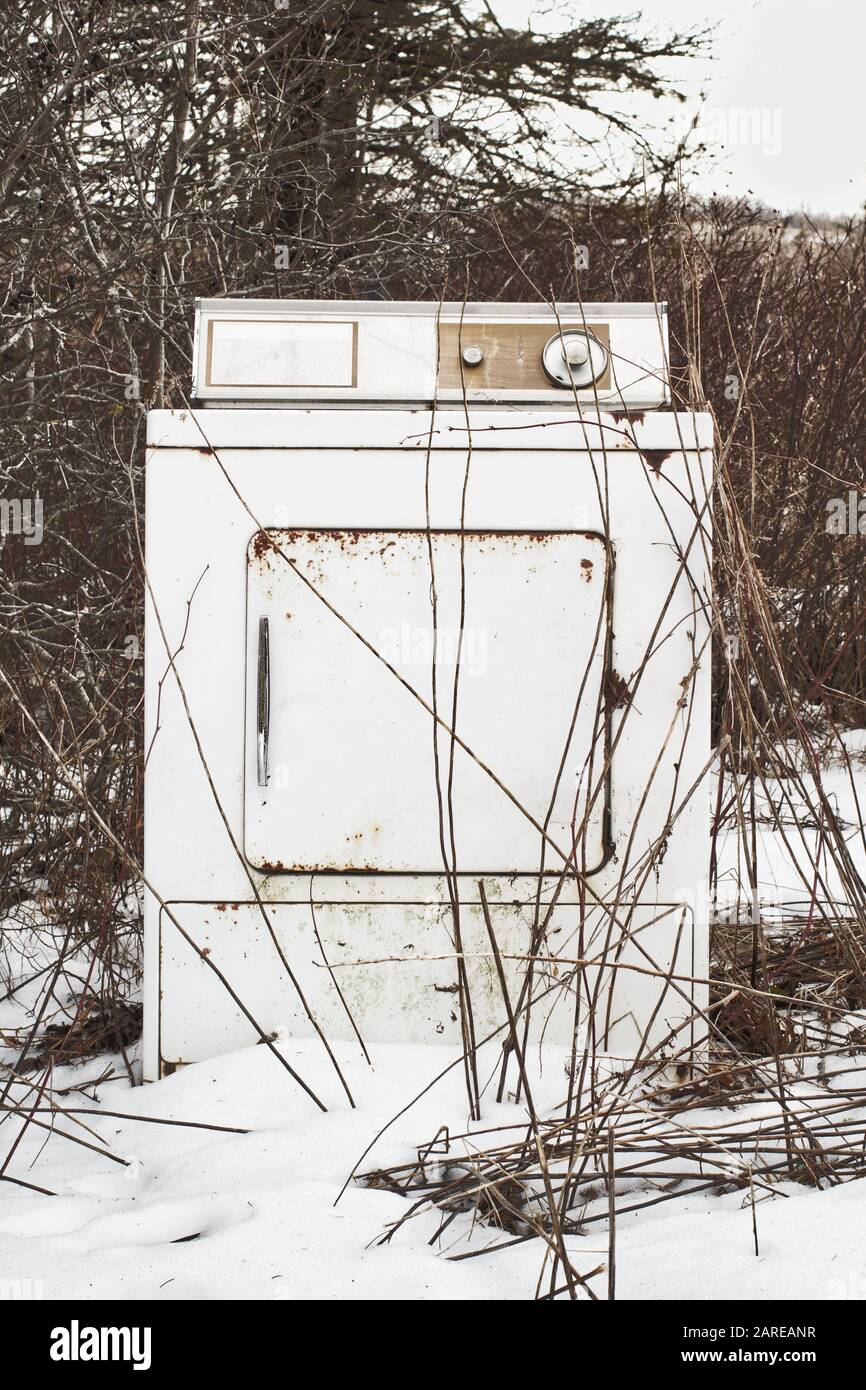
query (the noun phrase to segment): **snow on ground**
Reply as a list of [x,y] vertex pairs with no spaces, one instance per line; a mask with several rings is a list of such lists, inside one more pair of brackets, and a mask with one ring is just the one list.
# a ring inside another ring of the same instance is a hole
[[[535,1261],[492,1257],[455,1264],[426,1245],[437,1223],[431,1216],[412,1224],[389,1246],[372,1245],[387,1223],[403,1214],[407,1203],[392,1193],[351,1185],[336,1208],[334,1203],[346,1177],[374,1134],[432,1076],[452,1059],[436,1048],[377,1048],[373,1072],[351,1047],[336,1048],[358,1105],[352,1112],[319,1045],[291,1044],[292,1063],[333,1109],[321,1114],[264,1047],[253,1047],[206,1064],[191,1066],[156,1084],[133,1089],[118,1081],[99,1088],[101,1107],[149,1116],[251,1127],[252,1133],[240,1135],[86,1116],[86,1123],[113,1153],[135,1161],[128,1169],[69,1141],[30,1130],[8,1172],[58,1192],[53,1198],[4,1184],[0,1190],[0,1279],[40,1279],[45,1297],[337,1299],[472,1299],[525,1297]],[[427,1139],[446,1115],[464,1127],[463,1075],[457,1068],[389,1134],[379,1157],[412,1158],[412,1139]],[[490,1106],[493,1124],[519,1117],[515,1107]],[[58,1089],[82,1073],[67,1068],[55,1077]],[[4,1152],[12,1138],[9,1119],[0,1126]]]
[[[6,1173],[57,1192],[51,1196],[0,1183],[0,1281],[33,1281],[44,1298],[205,1299],[507,1300],[532,1298],[543,1254],[536,1240],[457,1263],[447,1256],[502,1240],[502,1233],[458,1217],[436,1247],[428,1244],[438,1224],[432,1212],[406,1223],[385,1246],[376,1240],[409,1206],[398,1194],[352,1184],[335,1207],[340,1188],[372,1137],[454,1057],[439,1047],[379,1047],[373,1052],[374,1071],[347,1045],[337,1050],[358,1106],[351,1111],[320,1046],[284,1043],[297,1069],[332,1108],[321,1114],[262,1045],[184,1069],[155,1085],[133,1088],[119,1079],[100,1086],[90,1114],[59,1119],[57,1126],[132,1162],[127,1167],[57,1134],[29,1129]],[[617,1296],[624,1299],[866,1298],[866,1182],[853,1182],[824,1192],[781,1184],[777,1195],[757,1203],[759,1255],[754,1254],[751,1206],[740,1191],[723,1196],[693,1195],[617,1219]],[[382,1137],[363,1167],[406,1161],[446,1122],[456,1131],[467,1127],[461,1070],[457,1066]],[[569,1242],[577,1269],[586,1272],[607,1261],[606,1234],[598,1224]],[[142,1116],[248,1127],[248,1134],[230,1134],[98,1115],[109,1109]],[[562,1058],[552,1056],[539,1089],[548,1105],[563,1092]],[[104,1060],[55,1073],[55,1094],[103,1070]],[[524,1117],[519,1107],[486,1102],[483,1124],[515,1123]],[[8,1151],[18,1119],[0,1123],[1,1150]],[[606,1298],[605,1273],[592,1286]],[[91,1104],[76,1093],[64,1105]]]
[[689,1199],[645,1213],[646,1219],[618,1232],[616,1256],[618,1299],[707,1300],[815,1300],[866,1299],[866,1255],[862,1239],[866,1214],[866,1184],[859,1180],[820,1192],[786,1185],[787,1198],[778,1196],[756,1204],[759,1255],[755,1256],[751,1207],[741,1197]]
[[[844,897],[837,868],[821,842],[822,834],[813,805],[806,804],[793,779],[767,779],[766,788],[756,783],[757,845],[757,869],[760,905],[765,914],[787,916],[797,904],[808,906],[811,897],[834,899]],[[866,878],[866,730],[847,731],[842,737],[850,761],[850,768],[837,751],[821,770],[821,784],[858,873]],[[730,817],[726,828],[720,832],[717,848],[719,864],[718,906],[723,913],[726,904],[747,901],[749,878],[734,817]],[[817,803],[812,776],[800,751],[789,749],[790,761],[798,766],[809,800]],[[744,787],[744,806],[749,807],[749,789]],[[725,794],[731,796],[730,777],[726,777]],[[715,805],[716,785],[714,780],[712,794]],[[817,881],[815,867],[816,855],[819,868]]]

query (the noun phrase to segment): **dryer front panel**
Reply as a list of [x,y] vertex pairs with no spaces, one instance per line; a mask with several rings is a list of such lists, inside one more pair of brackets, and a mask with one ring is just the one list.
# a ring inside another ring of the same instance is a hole
[[251,865],[267,873],[315,871],[442,874],[444,861],[460,873],[513,874],[560,869],[563,859],[543,838],[539,825],[566,854],[577,844],[577,865],[590,873],[605,861],[608,833],[605,700],[610,598],[609,549],[602,537],[588,532],[272,529],[254,534],[247,553],[247,657],[245,779],[245,854]]

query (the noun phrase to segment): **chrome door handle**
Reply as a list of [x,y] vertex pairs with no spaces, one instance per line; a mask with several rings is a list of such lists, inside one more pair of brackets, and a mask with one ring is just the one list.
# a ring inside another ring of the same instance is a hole
[[266,788],[268,776],[268,749],[270,706],[270,677],[268,617],[259,618],[257,674],[257,784]]

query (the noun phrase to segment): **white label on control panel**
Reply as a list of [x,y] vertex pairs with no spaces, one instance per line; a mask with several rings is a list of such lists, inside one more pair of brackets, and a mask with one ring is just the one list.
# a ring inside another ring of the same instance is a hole
[[213,386],[308,387],[353,387],[356,383],[356,324],[351,322],[299,322],[221,319],[209,323],[207,384]]

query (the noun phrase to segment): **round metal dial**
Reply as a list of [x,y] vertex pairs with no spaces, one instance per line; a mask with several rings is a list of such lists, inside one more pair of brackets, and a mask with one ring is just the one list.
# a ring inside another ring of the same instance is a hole
[[557,333],[548,340],[542,352],[542,364],[546,375],[555,386],[567,389],[588,387],[603,375],[609,359],[608,351],[593,335],[579,330],[567,330]]
[[465,365],[471,367],[478,366],[483,361],[484,355],[483,349],[476,345],[466,345],[462,351],[462,358]]

